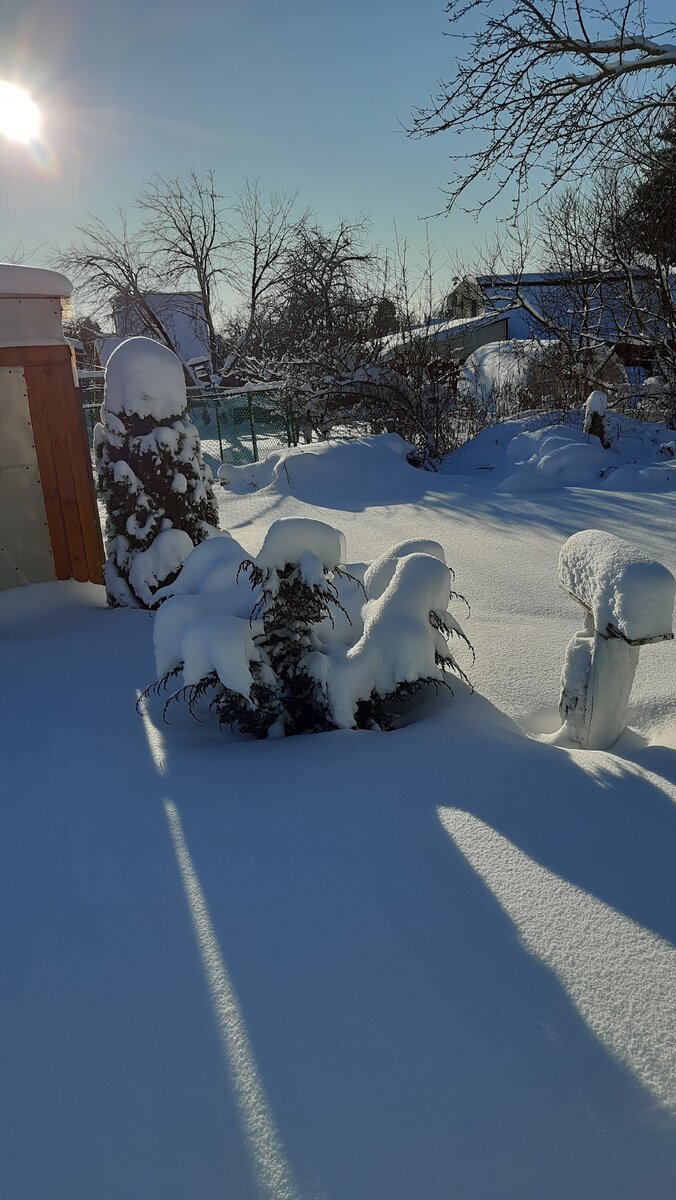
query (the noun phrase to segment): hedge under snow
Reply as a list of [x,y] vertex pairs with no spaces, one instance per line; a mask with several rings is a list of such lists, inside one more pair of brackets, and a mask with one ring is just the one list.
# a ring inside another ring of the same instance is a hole
[[109,604],[127,607],[152,607],[157,592],[176,577],[193,548],[214,532],[219,518],[208,466],[204,464],[198,432],[186,415],[186,391],[182,364],[170,349],[148,338],[138,336],[120,344],[107,362],[101,421],[94,429],[94,446],[100,493],[106,502],[106,562],[104,572]]
[[156,594],[162,604],[155,619],[154,639],[158,680],[148,691],[169,691],[164,714],[176,701],[185,700],[193,714],[207,706],[221,723],[260,737],[341,728],[390,728],[404,704],[427,683],[447,687],[447,673],[467,679],[448,644],[453,637],[468,641],[448,605],[457,597],[441,546],[431,541],[401,542],[369,566],[345,564],[346,548],[343,534],[322,521],[293,519],[274,522],[256,558],[249,558],[235,540],[222,534],[195,548],[174,583]]

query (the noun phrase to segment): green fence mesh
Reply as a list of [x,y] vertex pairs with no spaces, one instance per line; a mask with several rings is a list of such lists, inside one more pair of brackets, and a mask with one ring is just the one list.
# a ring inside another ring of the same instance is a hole
[[[242,465],[263,459],[273,452],[293,444],[293,436],[277,393],[272,391],[257,392],[190,388],[188,392],[187,412],[200,435],[204,457],[214,472],[221,462],[237,465]],[[81,391],[85,421],[91,447],[94,427],[99,420],[103,393],[101,386],[89,387],[82,386]]]

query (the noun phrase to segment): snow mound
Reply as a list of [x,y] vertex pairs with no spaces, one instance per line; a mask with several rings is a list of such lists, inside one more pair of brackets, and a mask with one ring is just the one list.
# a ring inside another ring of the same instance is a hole
[[218,471],[218,479],[228,491],[236,495],[248,495],[259,490],[271,494],[289,495],[308,503],[340,509],[357,509],[372,505],[383,505],[397,500],[417,497],[425,487],[425,475],[407,463],[406,457],[413,448],[396,434],[385,434],[359,439],[334,439],[273,453],[261,462],[240,467],[223,464]]
[[246,553],[237,541],[226,531],[220,531],[194,548],[190,553],[180,573],[172,583],[158,590],[154,596],[155,602],[164,601],[174,596],[222,590],[233,584],[239,564],[247,557]]
[[154,601],[156,586],[180,570],[193,549],[193,543],[186,531],[170,528],[161,531],[145,551],[138,551],[133,558],[129,571],[129,580],[135,594],[149,607]]
[[[188,556],[182,569],[174,581],[153,594],[154,603],[161,605],[155,618],[153,635],[157,669],[160,677],[184,662],[184,653],[191,652],[193,663],[202,651],[193,648],[200,643],[185,643],[185,632],[194,624],[199,626],[204,618],[219,616],[248,621],[258,596],[257,589],[252,590],[249,579],[240,573],[240,566],[247,557],[246,551],[229,533],[220,532],[195,547]],[[217,627],[224,636],[234,631],[236,644],[241,649],[241,631],[238,625],[218,627],[206,624],[203,633],[214,661],[211,666],[225,682],[220,673],[225,660],[214,650]],[[185,683],[195,681],[186,677]],[[239,648],[235,656],[239,662]]]
[[627,638],[633,640],[661,637],[671,632],[676,580],[665,567],[625,540],[599,530],[584,530],[570,537],[561,549],[559,560],[559,580],[562,586],[585,605],[592,613],[596,629],[603,634],[609,625],[618,630]]
[[613,413],[606,413],[604,420],[611,449],[604,449],[597,438],[583,433],[584,413],[553,411],[501,422],[489,427],[445,458],[441,468],[444,474],[460,474],[483,478],[487,486],[504,493],[542,491],[569,486],[598,487],[614,490],[664,490],[676,486],[676,459],[659,451],[670,434],[664,425],[647,423]]
[[134,414],[140,418],[151,417],[158,421],[180,416],[186,409],[186,392],[183,368],[177,356],[167,347],[147,337],[134,337],[123,342],[113,351],[105,368],[106,410],[113,414],[121,413]]
[[491,407],[499,396],[506,394],[515,396],[526,387],[531,366],[547,358],[558,346],[558,342],[533,339],[509,339],[504,341],[492,342],[478,348],[470,355],[463,367],[459,382],[459,391],[461,395],[468,393],[484,407]]
[[223,685],[233,691],[248,698],[252,682],[250,663],[259,660],[260,655],[254,641],[253,632],[248,620],[218,613],[209,615],[187,626],[181,639],[179,648],[183,665],[183,679],[186,686],[195,684],[214,671]]

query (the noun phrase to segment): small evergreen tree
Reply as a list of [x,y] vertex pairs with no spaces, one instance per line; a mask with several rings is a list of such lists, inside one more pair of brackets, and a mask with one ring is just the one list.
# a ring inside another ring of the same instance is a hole
[[[463,598],[451,589],[452,575],[436,543],[406,543],[396,547],[368,570],[363,584],[342,565],[345,554],[344,536],[326,524],[305,518],[274,522],[256,559],[245,559],[238,570],[248,574],[255,596],[250,621],[236,614],[242,602],[229,585],[222,592],[200,591],[199,571],[193,572],[193,594],[169,598],[155,620],[155,641],[158,681],[143,694],[166,692],[182,674],[184,684],[170,694],[163,711],[182,700],[196,718],[207,704],[220,723],[257,737],[358,727],[389,729],[425,685],[448,688],[447,672],[467,680],[448,644],[457,636],[472,650],[462,629],[448,610],[449,601]],[[361,609],[346,597],[350,588],[357,588],[364,599]],[[233,609],[227,613],[227,594]]]
[[152,608],[154,593],[176,577],[192,548],[214,532],[219,516],[208,467],[204,464],[198,432],[187,416],[185,383],[181,362],[170,349],[148,338],[136,337],[122,343],[110,357],[107,367],[101,422],[93,433],[99,492],[107,508],[105,582],[110,606]]

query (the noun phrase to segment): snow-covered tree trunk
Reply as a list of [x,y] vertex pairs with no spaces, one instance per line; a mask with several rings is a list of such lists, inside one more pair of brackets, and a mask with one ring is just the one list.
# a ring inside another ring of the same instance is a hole
[[148,338],[137,337],[120,344],[107,364],[102,420],[93,433],[100,493],[107,509],[105,580],[109,605],[126,607],[152,607],[155,592],[175,578],[193,547],[214,532],[219,518],[209,470],[203,461],[199,436],[186,414],[186,394],[183,369],[177,356],[168,348]]

